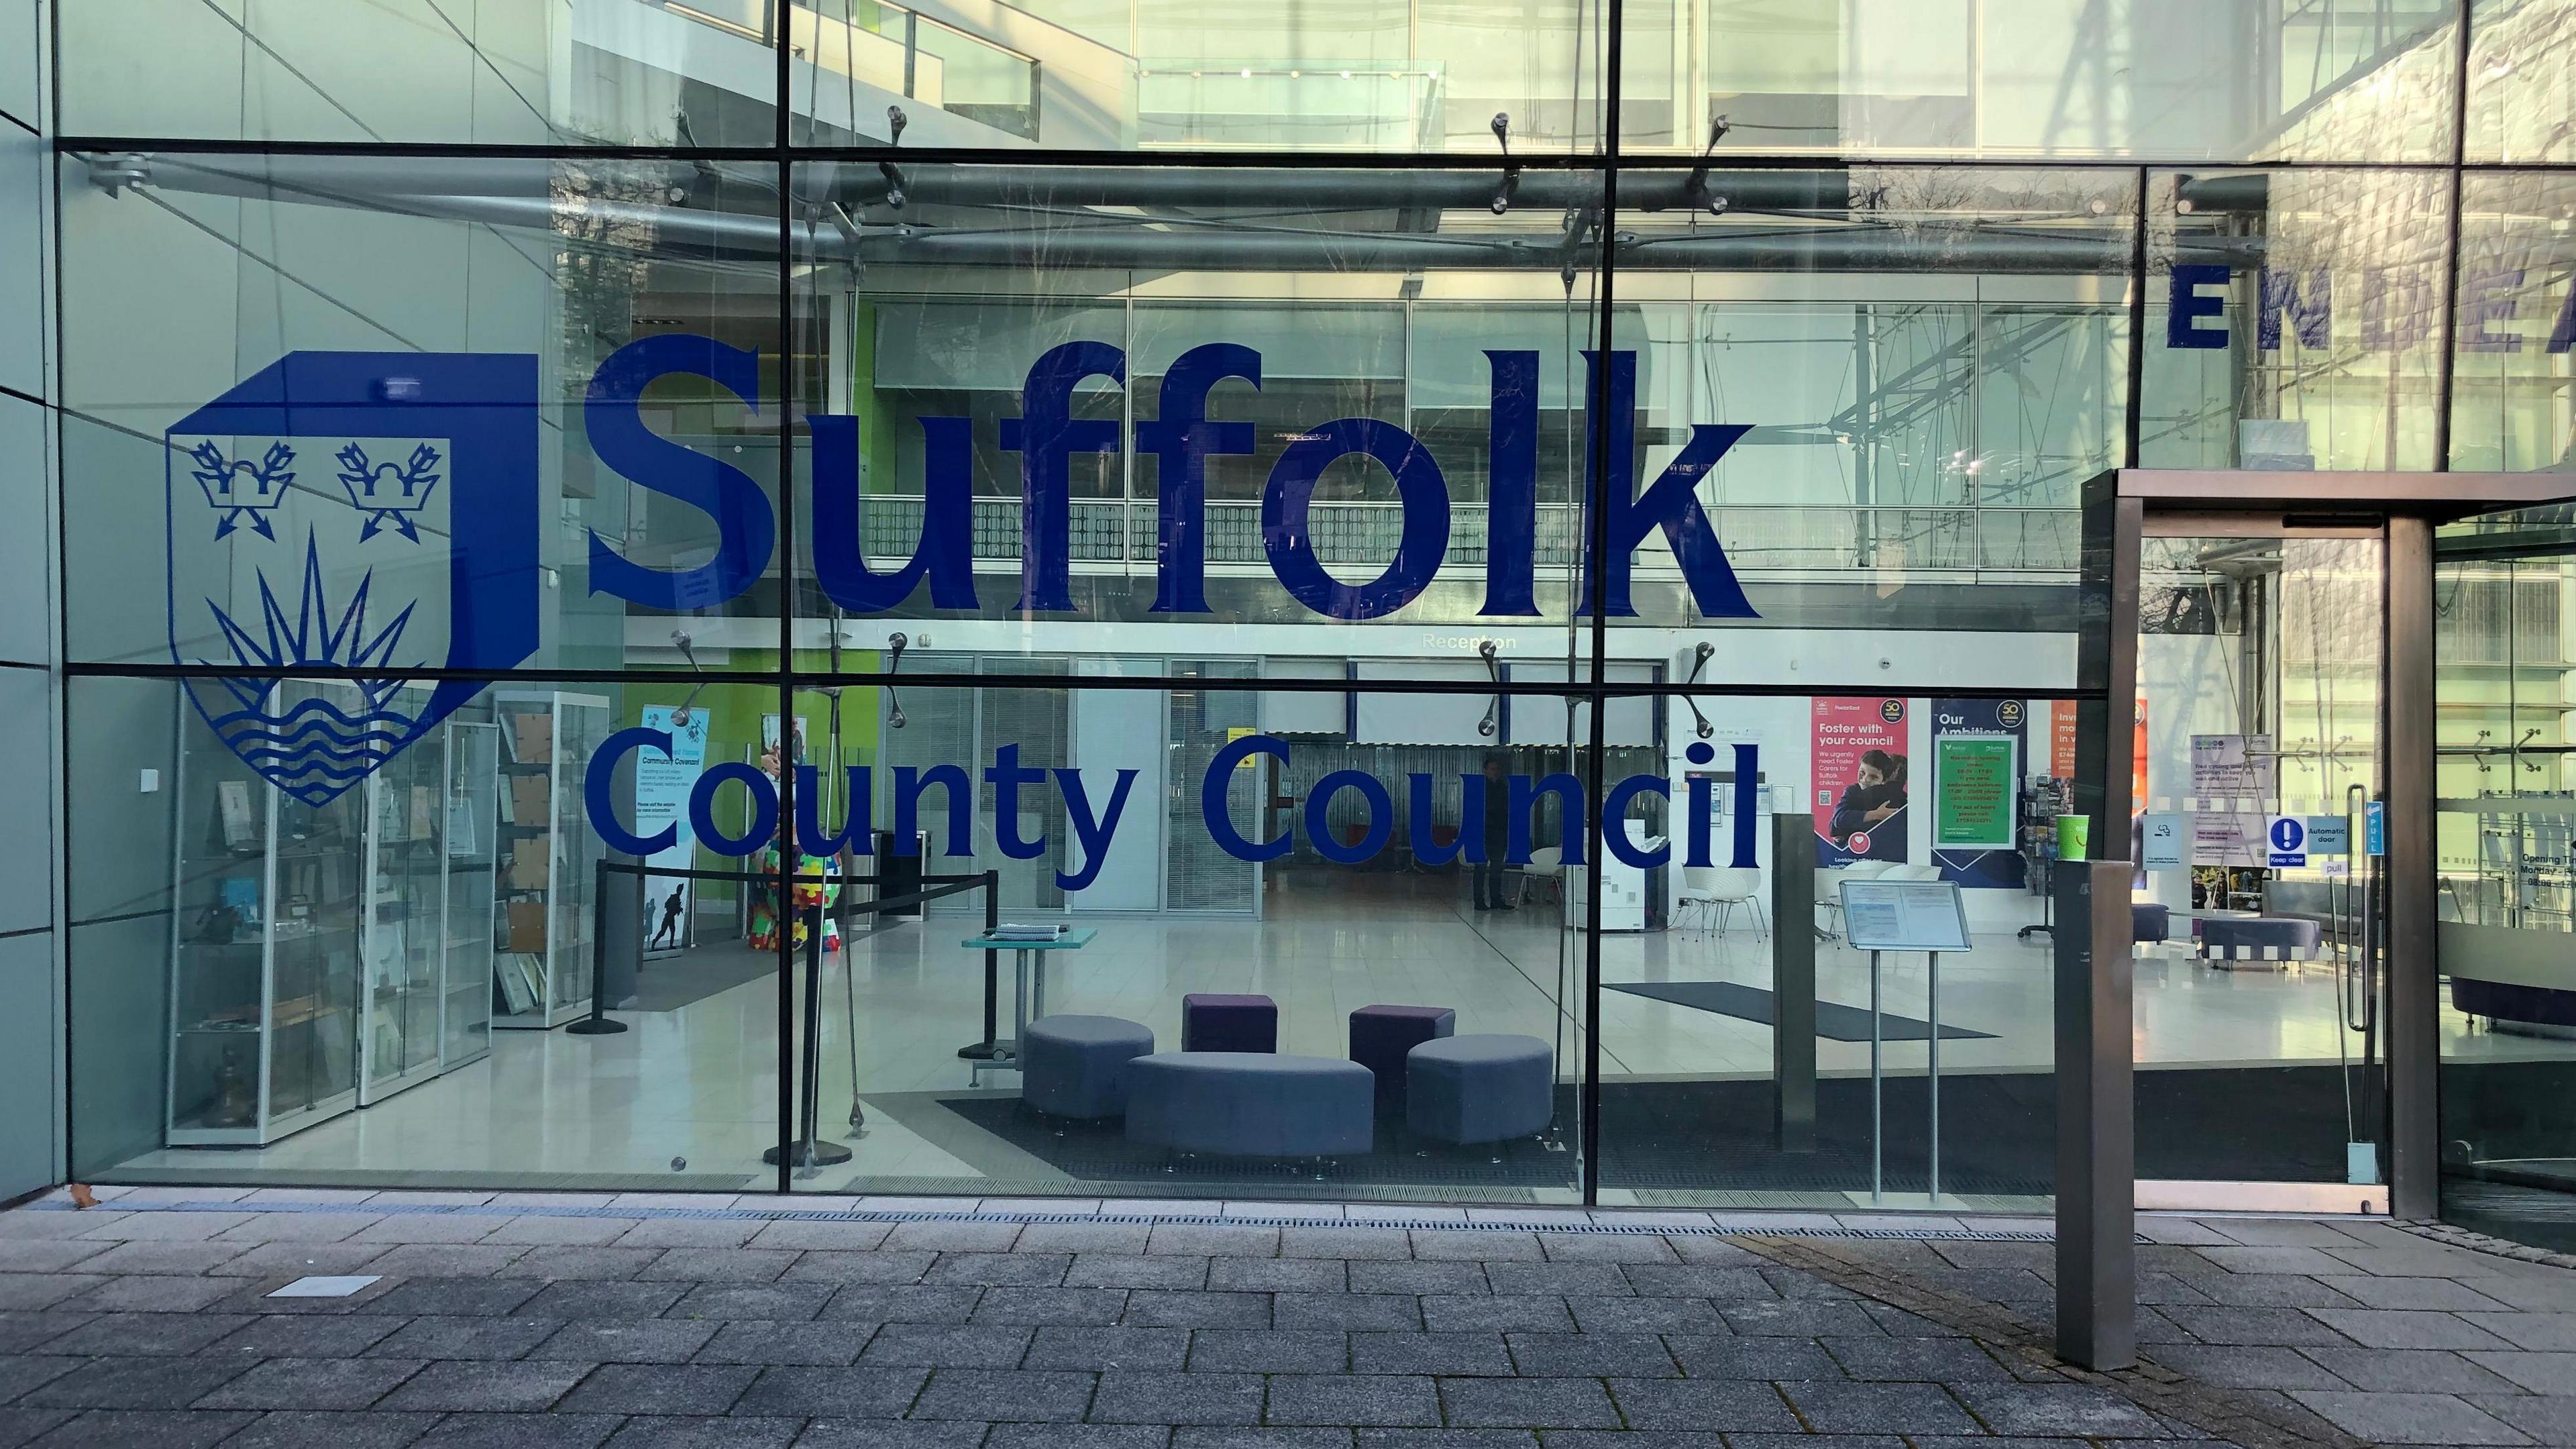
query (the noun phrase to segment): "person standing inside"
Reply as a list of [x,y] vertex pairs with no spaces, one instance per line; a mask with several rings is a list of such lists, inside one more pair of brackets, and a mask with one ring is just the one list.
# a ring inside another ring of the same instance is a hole
[[1504,898],[1502,883],[1509,838],[1509,796],[1504,760],[1498,755],[1488,755],[1483,763],[1482,858],[1473,868],[1476,910],[1512,910],[1517,908]]

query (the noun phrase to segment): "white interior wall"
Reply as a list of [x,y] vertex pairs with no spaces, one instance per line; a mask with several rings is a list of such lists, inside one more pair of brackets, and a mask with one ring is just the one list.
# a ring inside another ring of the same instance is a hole
[[[1168,694],[1152,690],[1077,689],[1072,692],[1072,757],[1097,820],[1114,794],[1120,768],[1138,771],[1099,876],[1077,898],[1085,910],[1151,911],[1163,905],[1164,842],[1167,752],[1164,741]],[[1079,660],[1075,674],[1094,677],[1150,671],[1120,660]],[[1022,791],[1024,817],[1035,816],[1034,825],[1043,825],[1045,791],[1055,787],[1045,785]],[[1068,872],[1081,869],[1080,845],[1068,839],[1065,857]]]

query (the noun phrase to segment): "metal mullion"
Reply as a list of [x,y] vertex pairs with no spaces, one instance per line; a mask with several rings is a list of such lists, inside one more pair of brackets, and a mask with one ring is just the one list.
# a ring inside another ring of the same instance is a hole
[[2151,172],[2142,165],[2135,170],[2135,207],[2132,226],[2131,273],[2127,312],[2130,333],[2125,361],[2126,391],[2124,415],[2123,467],[2142,467],[2143,399],[2142,395],[2147,323],[2146,293],[2148,278],[2146,239]]
[[776,487],[779,516],[778,654],[775,670],[779,699],[778,849],[780,865],[775,918],[778,967],[776,1024],[777,1126],[777,1192],[790,1194],[795,1167],[796,1103],[793,979],[795,923],[793,878],[802,862],[794,827],[795,758],[797,753],[793,653],[795,614],[793,422],[796,395],[792,249],[793,238],[792,51],[783,33],[776,37],[775,147],[768,159],[774,170],[778,216],[778,246],[775,260],[780,354],[778,381],[779,458]]
[[[2459,295],[2465,184],[2466,141],[2470,80],[2471,18],[2469,0],[2457,0],[2459,12],[2456,64],[2451,102],[2452,136],[2442,298],[2442,346],[2437,356],[2437,379],[2431,471],[2450,472],[2458,344]],[[2390,470],[2401,466],[2393,455],[2383,461]]]
[[1603,67],[1600,194],[1595,281],[1593,395],[1600,414],[1594,419],[1591,467],[1584,494],[1588,510],[1584,590],[1591,623],[1591,669],[1577,696],[1588,701],[1588,756],[1584,768],[1587,859],[1585,863],[1583,1061],[1578,1084],[1581,1141],[1580,1198],[1587,1207],[1598,1206],[1600,1189],[1601,1061],[1600,1013],[1602,993],[1600,938],[1606,822],[1603,818],[1607,648],[1606,581],[1609,559],[1606,490],[1611,475],[1608,407],[1613,400],[1615,264],[1609,239],[1615,232],[1620,144],[1619,114],[1624,0],[1603,0],[1605,40],[1599,55]]
[[[73,678],[167,681],[257,679],[435,682],[461,680],[495,686],[753,683],[776,670],[706,674],[673,669],[517,671],[390,670],[359,673],[313,669],[254,670],[207,665],[110,665],[90,663],[65,665],[64,673]],[[1352,693],[1351,682],[1331,679],[1257,678],[1212,681],[1199,675],[1086,676],[1083,688],[1118,690],[1204,689],[1275,692]],[[832,672],[793,668],[790,675],[795,688],[912,686],[955,688],[1025,686],[1033,675],[974,672],[936,675],[857,671]],[[1587,686],[1609,697],[1767,697],[1780,695],[1787,684],[1763,684],[1597,681]],[[1390,687],[1366,691],[1429,694],[1562,696],[1573,682],[1536,684],[1460,679],[1370,681]],[[2100,694],[2081,685],[1975,686],[1942,683],[1907,687],[1914,693],[1972,698],[2081,699]],[[1795,691],[1804,696],[1874,698],[1905,690],[1887,683],[1838,685],[1799,684]]]

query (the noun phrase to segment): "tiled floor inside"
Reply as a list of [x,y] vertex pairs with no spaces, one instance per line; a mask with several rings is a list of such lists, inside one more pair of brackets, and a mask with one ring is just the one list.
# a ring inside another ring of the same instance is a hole
[[[766,978],[722,990],[674,1011],[623,1013],[625,1035],[496,1031],[488,1059],[257,1150],[159,1150],[130,1167],[253,1182],[263,1174],[448,1173],[526,1182],[689,1173],[693,1185],[765,1186],[760,1155],[777,1137],[777,988]],[[1580,1003],[1581,948],[1544,899],[1505,914],[1472,911],[1460,883],[1438,878],[1345,876],[1333,892],[1274,891],[1268,920],[1100,917],[1094,944],[1053,961],[1048,1009],[1129,1017],[1150,1026],[1166,1049],[1178,1045],[1180,997],[1190,991],[1262,991],[1281,1003],[1281,1051],[1343,1056],[1348,1011],[1376,1001],[1454,1005],[1460,1032],[1519,1032],[1559,1043],[1565,1068],[1580,1054],[1579,1022],[1559,1002]],[[930,1103],[968,1083],[955,1049],[981,1036],[982,955],[958,947],[972,922],[933,917],[857,938],[825,965],[819,1102],[822,1133],[854,1148],[855,1161],[802,1183],[817,1190],[943,1181],[1067,1182],[1048,1162],[987,1142]],[[2137,964],[2137,1045],[2142,1066],[2220,1063],[2336,1063],[2360,1038],[2340,1030],[2333,968],[2308,964],[2237,971],[2163,958]],[[1987,1035],[1943,1043],[1944,1073],[2048,1072],[2052,1048],[2049,942],[1999,929],[1941,963],[1941,1018]],[[1605,1083],[1769,1076],[1768,1024],[1605,990],[1600,1035]],[[1605,935],[1604,982],[1726,981],[1768,988],[1772,945],[1740,914],[1735,930]],[[2464,1018],[2446,1016],[2446,1052],[2504,1059],[2576,1056],[2576,1043],[2473,1033]],[[1864,1008],[1869,1000],[1867,957],[1835,942],[1819,946],[1820,998]],[[1918,1018],[1927,1011],[1926,961],[1911,955],[1886,963],[1885,1009]],[[1829,1075],[1866,1074],[1867,1042],[1820,1040],[1820,1068]],[[1887,1047],[1890,1072],[1920,1075],[1927,1055],[1920,1041]],[[1572,1158],[1563,1156],[1558,1190],[1539,1199],[1572,1196]],[[846,1126],[855,1095],[869,1120],[855,1140]],[[2340,1163],[2341,1140],[2316,1144]],[[1000,1015],[1009,1021],[1007,959]]]
[[[804,1449],[1918,1449],[2134,1443],[2576,1445],[2576,1273],[2442,1245],[2381,1222],[2279,1218],[2142,1218],[2138,1327],[2150,1365],[2124,1374],[2080,1374],[2045,1352],[2054,1258],[2043,1222],[1391,1208],[1383,1204],[923,1201],[693,1197],[110,1189],[87,1211],[58,1195],[0,1216],[0,1445],[69,1446],[795,1446]],[[362,1279],[346,1297],[275,1296],[312,1274]]]

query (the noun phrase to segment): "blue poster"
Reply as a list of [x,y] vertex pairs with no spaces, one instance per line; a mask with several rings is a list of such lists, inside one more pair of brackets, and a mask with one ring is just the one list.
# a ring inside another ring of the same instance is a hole
[[[692,868],[696,851],[687,801],[704,772],[709,718],[704,708],[649,706],[642,711],[643,727],[668,733],[672,744],[668,755],[648,749],[635,752],[633,819],[637,834],[651,838],[667,827],[676,830],[675,843],[647,858],[646,865],[677,869]],[[675,951],[689,945],[695,882],[685,878],[646,875],[644,882],[646,950]]]
[[[2015,765],[2011,775],[2016,787],[2027,772],[2027,705],[2020,699],[1934,699],[1932,727],[1934,758],[1941,757],[1941,742],[1944,736],[1976,736],[2008,738],[2012,742]],[[2017,849],[1935,849],[1931,856],[1943,879],[1970,889],[2022,889],[2025,884],[2025,860]],[[2016,798],[2014,814],[2017,828],[2019,810]]]

